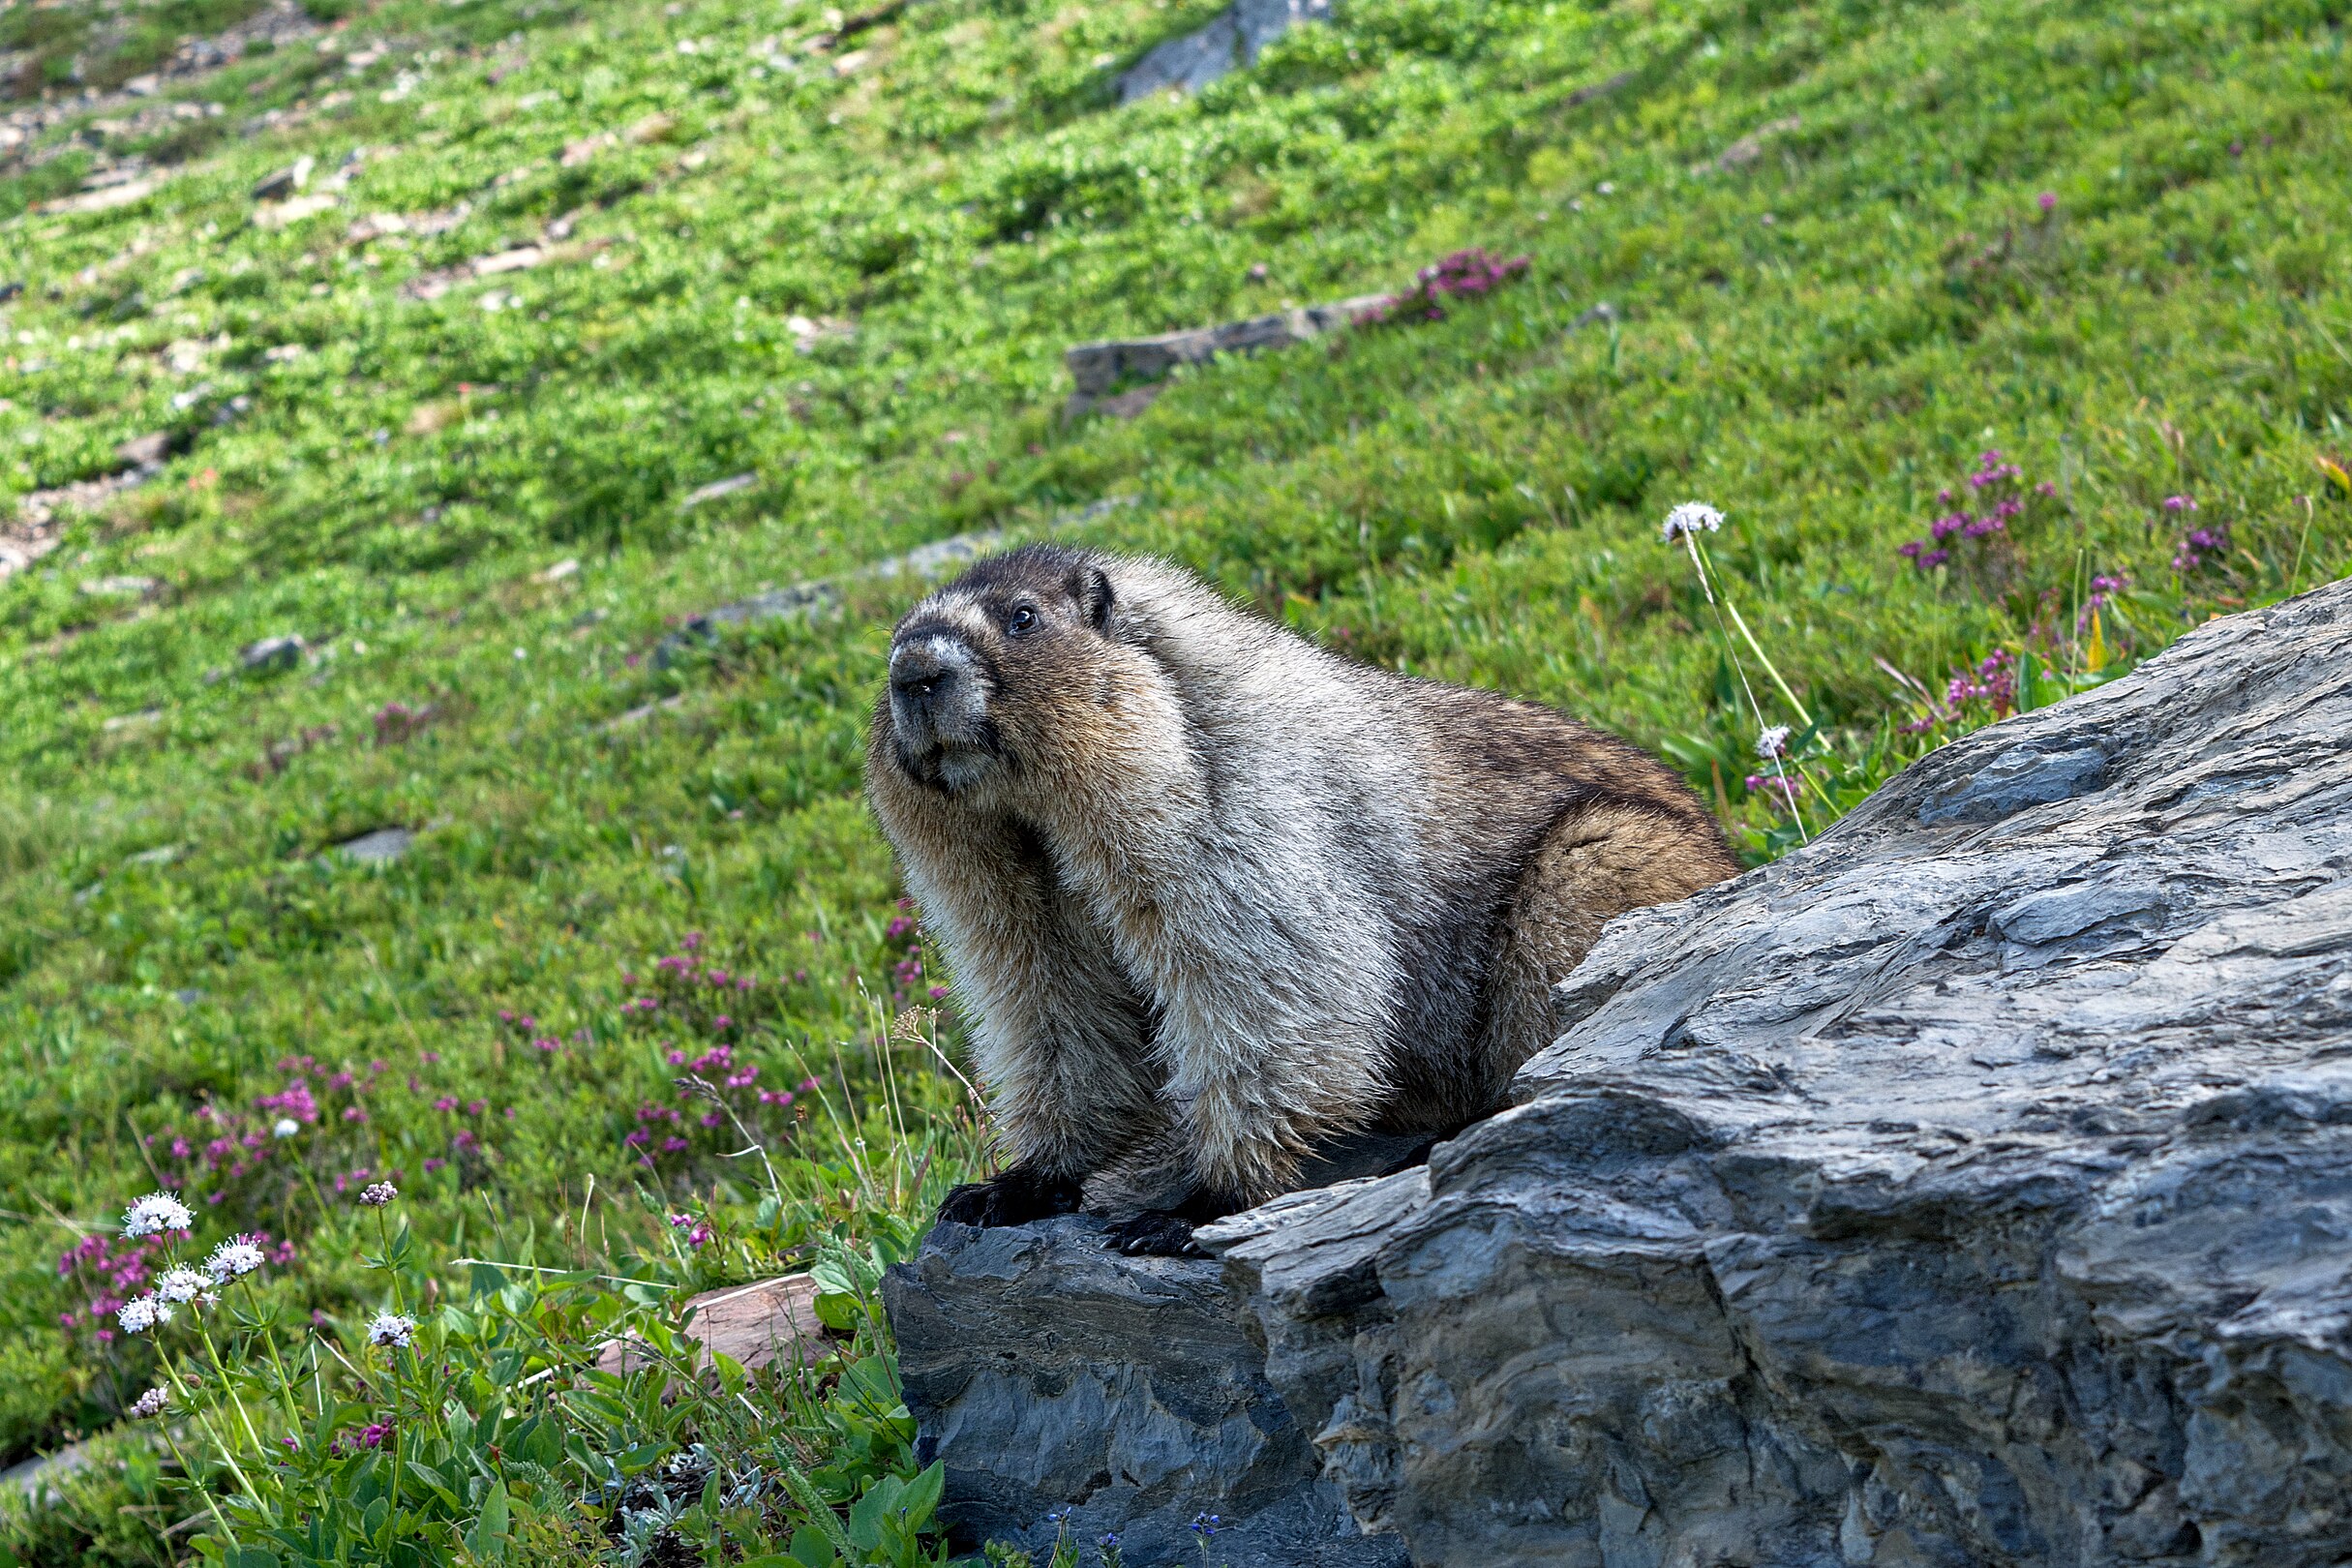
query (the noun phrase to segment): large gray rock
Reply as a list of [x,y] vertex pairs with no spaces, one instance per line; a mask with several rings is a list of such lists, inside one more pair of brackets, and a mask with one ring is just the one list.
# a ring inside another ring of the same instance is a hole
[[1812,848],[1687,902],[1618,920],[1561,992],[1570,1031],[1520,1074],[1517,1107],[1437,1149],[1426,1172],[1285,1202],[1212,1233],[1270,1342],[1269,1373],[1366,1523],[1397,1529],[1419,1564],[2337,1564],[2352,1553],[2352,586],[2337,585],[2283,606],[2205,626],[2126,680],[1954,742],[1905,772]]
[[[1436,1148],[1425,1169],[1297,1194],[1201,1233],[1225,1272],[1164,1263],[1164,1304],[1057,1342],[1055,1376],[1134,1391],[1175,1375],[1205,1326],[1238,1314],[1286,1415],[1321,1462],[1302,1500],[1337,1493],[1361,1527],[1425,1565],[1668,1565],[2339,1564],[2352,1557],[2352,584],[2201,627],[2126,679],[1956,741],[1910,769],[1809,849],[1687,901],[1620,919],[1560,990],[1566,1034],[1521,1072],[1514,1107]],[[1070,1229],[993,1233],[923,1260],[931,1298],[966,1304],[953,1334],[990,1335],[1005,1367],[1040,1354],[1090,1253]],[[955,1488],[991,1442],[1029,1464],[1039,1438],[1017,1385],[996,1403],[917,1403]],[[1143,1395],[1063,1410],[1062,1449],[1124,1452],[1163,1418]],[[1182,1515],[1203,1447],[1168,1451],[1161,1509]],[[943,1343],[938,1327],[906,1318],[899,1329],[913,1368]]]

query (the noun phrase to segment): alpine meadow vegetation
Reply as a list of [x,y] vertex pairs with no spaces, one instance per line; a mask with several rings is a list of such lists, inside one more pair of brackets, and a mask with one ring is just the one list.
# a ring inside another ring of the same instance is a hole
[[[977,530],[1162,553],[1349,656],[1549,701],[1668,756],[1760,862],[1815,837],[1895,770],[1958,733],[2107,681],[2202,621],[2352,571],[2352,83],[2343,1],[1347,0],[1197,94],[1118,102],[1118,73],[1215,13],[1209,0],[905,0],[848,16],[804,0],[6,1],[0,15],[0,1460],[75,1456],[0,1493],[0,1562],[920,1564],[948,1561],[876,1294],[947,1189],[991,1158],[953,1002],[859,796],[861,746],[893,616],[920,591],[905,552]],[[1376,293],[1389,304],[1312,344],[1189,367],[1119,408],[1067,416],[1064,348]],[[682,1304],[693,1292],[797,1271],[813,1275],[823,1342],[762,1368],[700,1356]],[[1118,1559],[1113,1539],[1066,1543],[1055,1563]],[[792,613],[704,618],[758,594]]]

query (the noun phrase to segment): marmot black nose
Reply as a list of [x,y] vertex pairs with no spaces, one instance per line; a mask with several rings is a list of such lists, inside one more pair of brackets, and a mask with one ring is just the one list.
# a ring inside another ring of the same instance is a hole
[[894,698],[915,707],[929,706],[951,681],[955,673],[951,665],[927,648],[913,644],[899,648],[891,658],[890,682]]

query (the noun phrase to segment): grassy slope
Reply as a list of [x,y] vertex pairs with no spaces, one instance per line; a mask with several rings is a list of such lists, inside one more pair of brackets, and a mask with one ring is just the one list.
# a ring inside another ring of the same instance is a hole
[[[388,1067],[367,1121],[305,1133],[320,1168],[419,1166],[453,1135],[437,1096],[487,1100],[479,1153],[416,1188],[432,1229],[455,1224],[461,1181],[542,1220],[589,1174],[625,1182],[636,1108],[668,1094],[653,1034],[624,1025],[622,978],[690,929],[769,981],[769,1040],[835,1040],[861,1028],[856,975],[888,985],[892,872],[855,797],[862,708],[899,588],[861,589],[839,619],[765,629],[666,671],[643,656],[677,616],[948,534],[1132,496],[1082,536],[1170,552],[1334,644],[1394,664],[1552,699],[1675,754],[1743,825],[1772,820],[1739,786],[1751,736],[1683,561],[1655,543],[1664,505],[1699,495],[1733,514],[1716,555],[1758,633],[1845,753],[1882,769],[1919,745],[1881,658],[1919,678],[2071,625],[2083,577],[2131,580],[2102,637],[2143,655],[2188,618],[2343,572],[2352,534],[2312,458],[2342,451],[2352,378],[2340,169],[2352,163],[2339,0],[2212,0],[2147,10],[2005,0],[1947,6],[1656,0],[1607,7],[1362,0],[1196,99],[1112,107],[1107,75],[1203,8],[931,0],[829,56],[804,49],[817,8],[389,2],[333,36],[395,47],[361,73],[294,47],[173,90],[294,119],[224,138],[135,208],[0,225],[9,407],[0,411],[0,498],[106,471],[117,440],[171,429],[183,453],[0,595],[0,1206],[29,1219],[0,1230],[0,1452],[20,1453],[106,1417],[105,1387],[54,1329],[56,1214],[93,1220],[160,1174],[200,1102],[241,1107],[285,1084],[282,1057]],[[1191,375],[1138,421],[1057,422],[1063,346],[1402,284],[1420,262],[1470,242],[1534,256],[1529,279],[1447,318]],[[1894,556],[1990,445],[2060,490],[1997,585],[1914,573]],[[340,208],[278,232],[250,224],[252,181],[308,152],[325,174],[364,148]],[[568,212],[577,227],[556,261],[411,300],[405,279],[528,240]],[[230,1183],[219,1218],[302,1232],[310,1222],[285,1161]],[[395,821],[426,829],[415,854],[382,873],[321,860],[322,845]],[[2227,558],[2176,579],[2171,494],[2233,529]],[[253,639],[293,630],[327,653],[294,673],[206,680]],[[446,233],[349,242],[356,218],[470,208]],[[541,1060],[496,1021],[503,1006],[592,1041]],[[563,144],[660,113],[669,129],[562,167]],[[439,710],[414,739],[377,743],[374,716],[389,702]],[[1791,120],[1744,168],[1694,172],[1746,134]],[[858,335],[798,349],[791,316],[854,317]],[[721,1173],[702,1145],[662,1166],[674,1192]],[[159,579],[151,605],[82,590],[117,574]],[[688,512],[687,491],[743,470],[758,487]],[[53,194],[38,170],[0,173],[0,203]],[[615,733],[603,721],[670,695],[681,704]]]

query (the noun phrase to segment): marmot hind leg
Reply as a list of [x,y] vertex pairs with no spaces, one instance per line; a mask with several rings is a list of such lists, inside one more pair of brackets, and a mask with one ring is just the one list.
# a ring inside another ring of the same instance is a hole
[[1478,1083],[1488,1098],[1480,1113],[1503,1101],[1512,1073],[1558,1034],[1551,990],[1582,961],[1610,919],[1634,908],[1673,901],[1735,874],[1740,868],[1714,829],[1633,803],[1599,802],[1573,808],[1551,829],[1523,872],[1488,980],[1485,1030],[1478,1045]]

